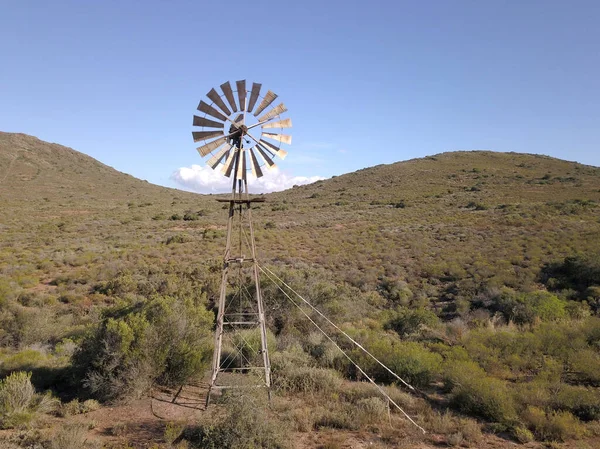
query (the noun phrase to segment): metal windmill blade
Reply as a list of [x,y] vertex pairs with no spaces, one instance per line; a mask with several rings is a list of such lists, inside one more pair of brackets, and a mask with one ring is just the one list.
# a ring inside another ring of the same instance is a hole
[[272,109],[268,112],[259,118],[259,122],[264,122],[269,120],[287,111],[287,107],[282,103],[276,107]]
[[275,128],[291,128],[292,126],[292,122],[290,118],[285,119],[274,122],[268,123],[261,126],[262,129]]
[[252,174],[257,178],[259,178],[263,176],[263,171],[262,173],[261,167],[255,154],[254,151],[256,147],[252,147],[249,151],[250,156],[251,168]]
[[245,80],[241,80],[236,82],[238,97],[241,111],[245,111],[246,109],[246,82]]
[[291,135],[280,134],[263,132],[261,136],[265,137],[279,141],[287,144],[291,144]]
[[261,139],[260,141],[260,145],[264,148],[271,152],[272,154],[276,155],[282,159],[283,161],[287,155],[287,151],[283,150],[271,143],[267,141]]
[[220,86],[226,98],[234,112],[238,111],[233,94],[233,92],[231,86],[229,82],[225,82]]
[[253,83],[249,102],[247,112],[251,113],[254,106],[259,97],[262,85],[258,83]]
[[276,94],[269,90],[257,108],[254,113],[254,116],[257,116],[265,109],[277,98]]

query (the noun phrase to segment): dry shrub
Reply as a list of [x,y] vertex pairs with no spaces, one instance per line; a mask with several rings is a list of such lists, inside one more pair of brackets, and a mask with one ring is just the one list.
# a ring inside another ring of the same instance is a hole
[[110,434],[114,436],[121,436],[127,433],[128,429],[128,427],[127,423],[121,422],[114,424],[110,429]]
[[461,432],[457,432],[449,435],[446,439],[447,444],[452,447],[460,446],[464,439],[463,435]]
[[166,442],[170,445],[174,443],[182,433],[185,428],[185,424],[181,422],[170,422],[166,424],[164,432],[164,438]]
[[452,415],[447,409],[444,413],[440,413],[434,410],[430,415],[426,417],[429,431],[433,433],[444,434],[449,434],[456,430],[456,426]]
[[481,426],[475,420],[468,418],[460,418],[455,416],[447,409],[443,414],[436,411],[432,411],[425,416],[430,432],[448,435],[448,444],[451,438],[456,443],[450,445],[460,445],[463,441],[476,444],[481,441],[482,437]]
[[0,447],[2,447],[4,449],[22,449],[22,447],[17,444],[10,441],[6,441],[2,439],[0,439]]
[[101,406],[99,402],[93,399],[88,399],[81,403],[80,407],[81,413],[86,413],[98,410]]
[[356,403],[357,411],[356,411],[358,420],[362,424],[373,424],[381,422],[388,414],[388,405],[382,399],[375,397],[371,397],[369,398],[361,399]]
[[61,404],[58,412],[60,417],[67,417],[80,414],[81,413],[80,404],[78,399],[73,399],[72,401],[65,403]]
[[71,423],[63,426],[56,434],[50,442],[50,449],[80,449],[84,447],[88,429],[87,425],[80,423]]
[[41,395],[36,393],[31,381],[31,373],[21,372],[14,372],[0,382],[0,422],[2,426],[6,428],[15,427],[27,427],[39,414],[48,413],[54,410],[58,401],[49,395]]
[[291,414],[290,418],[296,430],[300,432],[310,432],[314,427],[315,418],[314,418],[312,410],[309,408],[301,408],[299,409],[295,409],[290,412]]
[[458,428],[463,437],[465,441],[472,443],[479,443],[483,437],[480,424],[476,421],[468,418],[459,419],[458,424]]
[[342,384],[342,380],[338,372],[330,369],[307,367],[291,367],[275,372],[273,377],[274,387],[282,391],[290,392],[330,394],[337,393],[340,389]]
[[193,445],[210,449],[253,449],[257,448],[272,449],[284,449],[289,447],[290,443],[288,435],[290,430],[281,421],[268,416],[266,411],[267,405],[256,397],[246,394],[229,396],[226,400],[227,413],[225,417],[211,426],[196,426],[186,428],[183,432],[182,437]]
[[359,419],[358,419],[356,407],[351,404],[343,403],[338,403],[327,409],[321,409],[315,420],[314,427],[317,430],[323,427],[331,428],[335,429],[356,430],[359,428]]
[[0,411],[3,413],[18,413],[27,410],[31,404],[35,395],[35,390],[31,382],[31,373],[21,372],[14,372],[0,382]]
[[343,388],[341,392],[342,398],[349,402],[355,403],[362,399],[365,399],[373,397],[380,397],[383,395],[379,391],[373,384],[366,382],[353,382]]

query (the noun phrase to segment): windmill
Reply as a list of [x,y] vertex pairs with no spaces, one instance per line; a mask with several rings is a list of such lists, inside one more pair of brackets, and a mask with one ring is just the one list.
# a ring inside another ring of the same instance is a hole
[[[263,96],[261,92],[262,84],[253,83],[251,89],[247,91],[246,80],[236,81],[234,91],[229,81],[220,85],[221,94],[214,88],[207,93],[208,102],[201,100],[197,108],[202,114],[193,116],[193,126],[200,128],[192,133],[194,142],[203,142],[197,149],[202,157],[210,156],[206,164],[232,180],[231,198],[218,200],[229,204],[227,231],[215,333],[211,376],[206,402],[207,407],[213,390],[239,386],[240,373],[250,373],[250,379],[267,388],[270,394],[271,380],[264,307],[260,289],[259,274],[251,212],[251,205],[265,199],[249,197],[247,175],[249,170],[257,179],[264,175],[264,171],[275,168],[274,157],[286,158],[287,152],[281,148],[282,143],[291,144],[291,136],[277,131],[292,127],[291,119],[280,117],[288,110],[284,104],[276,102],[277,95],[269,89]],[[249,341],[257,332],[260,336],[260,349],[256,350]],[[249,291],[245,286],[246,276],[254,281],[254,292]],[[239,226],[238,241],[234,242],[234,226]],[[236,273],[238,278],[231,289],[231,281]]]

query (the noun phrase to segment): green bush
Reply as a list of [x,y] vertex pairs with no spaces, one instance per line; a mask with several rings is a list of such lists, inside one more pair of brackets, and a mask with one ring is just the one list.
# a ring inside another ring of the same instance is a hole
[[180,301],[170,297],[155,297],[153,300],[130,307],[108,311],[105,318],[95,330],[86,337],[73,359],[76,374],[89,394],[105,402],[126,397],[135,397],[147,390],[151,383],[156,381],[166,385],[176,385],[203,371],[211,354],[211,331],[213,315],[202,306],[194,304],[191,300]]
[[501,293],[493,298],[491,309],[502,313],[507,321],[512,321],[518,324],[533,324],[536,320],[547,321],[556,321],[567,317],[566,301],[560,299],[556,296],[546,291],[537,291],[529,293],[518,293],[510,289],[504,288]]
[[478,417],[485,418],[497,423],[509,424],[513,423],[517,416],[514,402],[511,392],[506,384],[498,379],[490,377],[474,362],[462,362],[457,361],[447,363],[444,371],[446,386],[450,391],[450,401],[453,406],[463,412]]
[[596,386],[600,386],[600,356],[597,350],[589,349],[580,349],[573,354],[569,359],[571,370],[575,376],[580,382]]
[[561,290],[570,289],[576,291],[580,295],[581,299],[585,299],[585,293],[588,288],[594,286],[600,286],[600,257],[596,254],[580,255],[566,257],[562,262],[555,262],[546,264],[541,271],[541,279],[550,289]]
[[393,317],[386,323],[386,328],[395,330],[400,336],[406,336],[417,333],[424,327],[433,328],[439,325],[439,319],[435,313],[429,310],[423,308],[411,309],[403,307],[397,310]]
[[[430,351],[420,343],[399,341],[390,337],[383,337],[379,335],[371,334],[363,344],[372,354],[398,376],[414,386],[421,387],[426,386],[440,375],[442,357],[438,354]],[[370,357],[358,349],[354,349],[350,355],[364,371],[377,382],[388,383],[398,382],[396,378]],[[347,365],[347,375],[353,379],[362,376],[353,366]]]
[[[242,358],[238,363],[238,367],[248,363],[255,364],[262,364],[261,336],[261,332],[259,328],[237,331],[232,337],[232,344],[234,345],[237,356]],[[273,352],[276,346],[276,341],[275,337],[271,331],[267,330],[267,347]]]
[[533,433],[530,430],[525,427],[521,426],[516,426],[513,430],[513,435],[516,439],[519,442],[523,444],[529,443],[535,440]]
[[522,419],[539,439],[549,441],[564,441],[570,439],[577,439],[583,437],[586,433],[585,428],[577,418],[567,411],[561,411],[557,412],[553,411],[547,413],[542,409],[536,407],[530,406],[522,413]]
[[564,384],[550,386],[553,394],[549,395],[549,399],[548,403],[554,410],[564,410],[568,411],[582,420],[587,421],[600,420],[600,392],[597,390],[580,386]]

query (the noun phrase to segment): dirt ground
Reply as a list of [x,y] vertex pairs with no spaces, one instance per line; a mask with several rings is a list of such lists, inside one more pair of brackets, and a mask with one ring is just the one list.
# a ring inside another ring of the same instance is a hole
[[[210,405],[205,411],[204,406],[205,391],[198,387],[185,387],[180,393],[174,404],[172,401],[176,391],[162,390],[155,390],[152,397],[136,400],[127,404],[105,407],[83,414],[62,418],[49,416],[39,434],[42,439],[51,439],[53,434],[68,423],[82,423],[89,427],[87,441],[94,442],[99,446],[120,448],[127,444],[136,449],[146,449],[156,445],[168,447],[164,438],[166,426],[170,423],[186,423],[191,424],[207,421],[224,411],[220,405]],[[422,434],[413,431],[409,425],[403,428],[395,427],[387,424],[359,431],[328,429],[313,430],[306,432],[295,432],[289,437],[295,449],[319,448],[324,449],[380,449],[387,448],[410,449],[431,449],[449,447],[447,436],[435,434]],[[484,433],[482,440],[477,443],[461,443],[459,447],[483,449],[507,449],[512,448],[535,449],[549,448],[556,449],[593,449],[600,448],[600,439],[562,443],[541,443],[537,442],[520,444],[493,434]],[[16,431],[0,430],[0,449],[4,447],[2,443],[3,439],[15,438]]]

